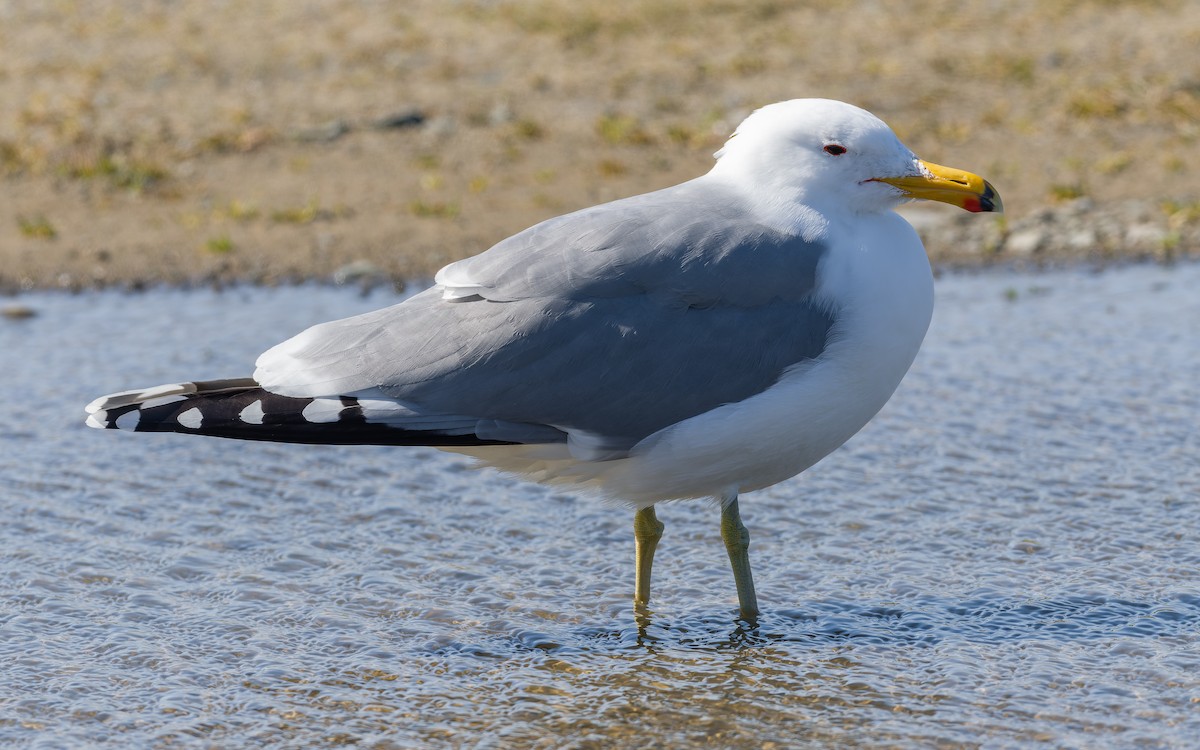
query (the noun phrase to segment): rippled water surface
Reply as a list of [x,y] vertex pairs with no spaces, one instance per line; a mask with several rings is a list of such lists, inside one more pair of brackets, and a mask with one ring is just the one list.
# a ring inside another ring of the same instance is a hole
[[924,350],[892,402],[860,436],[804,476],[741,500],[764,615],[755,628],[736,621],[734,591],[713,506],[697,502],[660,508],[666,530],[655,571],[655,613],[641,630],[632,613],[632,512],[468,468],[464,459],[432,450],[290,446],[86,430],[80,407],[97,394],[167,381],[247,374],[256,353],[312,322],[383,306],[393,298],[328,288],[24,296],[36,318],[0,321],[0,741],[31,747],[320,746],[578,747],[647,746],[782,747],[1196,747],[1200,721],[1200,266],[950,277],[938,281],[938,308]]

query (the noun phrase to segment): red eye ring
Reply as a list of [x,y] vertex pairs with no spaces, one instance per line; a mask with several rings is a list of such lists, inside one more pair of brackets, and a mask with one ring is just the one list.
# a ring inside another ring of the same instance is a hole
[[831,143],[824,146],[823,150],[827,153],[834,156],[839,156],[846,153],[847,149],[843,146],[835,143]]

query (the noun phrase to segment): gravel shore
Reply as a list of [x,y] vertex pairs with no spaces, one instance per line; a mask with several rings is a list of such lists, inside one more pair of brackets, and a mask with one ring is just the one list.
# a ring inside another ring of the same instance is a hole
[[[905,207],[901,211],[922,236],[935,269],[974,269],[997,266],[1037,269],[1084,263],[1096,265],[1135,261],[1169,263],[1200,257],[1200,217],[1193,209],[1131,201],[1100,206],[1085,197],[1011,220],[1004,217],[960,215],[923,207]],[[411,281],[422,282],[432,276],[432,267],[399,270],[385,259],[351,258],[340,264],[314,259],[308,264],[295,264],[281,271],[258,264],[227,262],[207,267],[168,266],[149,269],[119,263],[119,258],[102,251],[90,260],[60,263],[40,277],[0,276],[0,295],[11,295],[22,291],[53,288],[71,290],[114,287],[131,291],[162,284],[177,286],[221,286],[238,283],[273,285],[315,281],[368,288],[384,284],[401,288]]]
[[673,184],[702,173],[737,122],[759,105],[802,95],[848,100],[880,115],[923,158],[982,174],[998,188],[1009,212],[1003,217],[971,216],[943,206],[906,208],[937,265],[1031,264],[1151,258],[1166,261],[1200,253],[1200,81],[1190,65],[1200,41],[1200,4],[1181,2],[1078,2],[1021,0],[972,6],[936,0],[890,5],[858,0],[808,6],[771,0],[453,2],[414,0],[399,5],[356,2],[214,4],[99,0],[90,4],[0,3],[0,294],[26,289],[287,282],[318,279],[347,283],[393,283],[430,277],[437,269],[556,214]]

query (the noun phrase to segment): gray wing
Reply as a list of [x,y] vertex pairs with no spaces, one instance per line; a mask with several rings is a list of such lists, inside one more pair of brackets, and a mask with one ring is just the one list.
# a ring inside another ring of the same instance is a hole
[[268,389],[285,395],[314,396],[373,392],[401,402],[421,414],[465,415],[504,422],[553,426],[567,432],[586,432],[607,448],[620,450],[665,427],[723,404],[742,400],[769,388],[789,366],[820,356],[837,313],[812,295],[822,246],[755,224],[732,196],[691,188],[689,184],[558,218],[508,239],[482,255],[449,267],[452,288],[467,295],[446,301],[437,286],[391,308],[315,327],[262,355],[255,377]]

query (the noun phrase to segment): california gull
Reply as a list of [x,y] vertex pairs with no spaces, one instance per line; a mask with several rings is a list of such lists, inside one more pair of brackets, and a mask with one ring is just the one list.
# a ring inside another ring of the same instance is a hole
[[89,426],[298,443],[424,445],[466,453],[508,473],[606,496],[635,507],[636,604],[648,604],[653,553],[663,530],[653,508],[660,501],[705,497],[720,499],[722,535],[732,564],[742,616],[758,614],[738,496],[796,476],[844,443],[881,410],[913,362],[930,320],[934,296],[930,266],[917,233],[892,209],[911,199],[931,199],[973,211],[1001,211],[1000,198],[982,177],[919,160],[882,121],[862,109],[832,100],[800,99],[762,107],[740,124],[707,174],[673,187],[585,209],[540,223],[438,273],[432,287],[387,309],[315,326],[263,353],[252,378],[178,383],[102,396],[87,406]]

